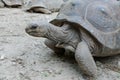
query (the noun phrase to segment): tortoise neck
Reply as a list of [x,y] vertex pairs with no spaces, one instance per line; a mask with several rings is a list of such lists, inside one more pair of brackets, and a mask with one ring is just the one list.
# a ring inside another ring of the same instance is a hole
[[46,33],[46,38],[47,38],[60,44],[63,44],[64,43],[69,45],[73,47],[74,48],[76,48],[78,43],[81,41],[79,34],[75,29],[68,24],[64,24],[62,27],[51,25],[53,24],[50,24],[48,30],[47,35]]
[[68,37],[68,32],[62,29],[61,27],[50,24],[48,26],[47,32],[45,36],[47,38],[53,41],[58,42],[65,42],[66,40],[67,35]]

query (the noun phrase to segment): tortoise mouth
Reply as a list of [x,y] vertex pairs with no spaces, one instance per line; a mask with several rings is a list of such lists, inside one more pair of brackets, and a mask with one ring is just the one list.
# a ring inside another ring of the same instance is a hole
[[25,32],[32,36],[36,36],[37,32],[28,28],[27,29],[26,27]]
[[40,37],[36,34],[38,33],[31,32],[31,33],[28,34],[35,37]]
[[39,33],[35,30],[32,30],[28,28],[27,29],[26,27],[25,32],[31,36],[38,37],[43,37],[40,35],[43,35]]

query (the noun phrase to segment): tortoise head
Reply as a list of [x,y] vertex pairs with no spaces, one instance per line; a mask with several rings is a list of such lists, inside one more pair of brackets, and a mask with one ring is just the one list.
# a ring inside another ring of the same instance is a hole
[[27,33],[32,36],[37,37],[45,37],[45,35],[47,32],[47,27],[49,24],[50,23],[42,22],[33,22],[29,24],[28,27],[27,26],[25,30],[26,32]]

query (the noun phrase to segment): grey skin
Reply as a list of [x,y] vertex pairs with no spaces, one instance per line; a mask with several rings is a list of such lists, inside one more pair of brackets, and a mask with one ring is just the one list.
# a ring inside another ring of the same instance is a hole
[[[56,27],[55,25],[48,23],[42,22],[36,23],[37,22],[33,23],[32,23],[25,29],[28,34],[35,37],[43,37],[48,39],[45,42],[46,45],[50,48],[56,52],[64,52],[63,49],[65,49],[65,51],[68,51],[76,53],[74,54],[76,61],[77,61],[80,68],[84,73],[90,76],[95,76],[97,72],[97,68],[95,64],[94,60],[91,54],[90,47],[89,49],[90,45],[89,46],[83,38],[82,40],[82,36],[79,35],[79,31],[76,29],[72,27],[70,27],[70,25],[66,23],[61,27]],[[89,37],[84,34],[84,37],[88,38]],[[95,45],[97,44],[91,43],[91,45]]]
[[32,23],[26,28],[26,32],[30,35],[38,37],[43,37],[47,38],[47,41],[45,41],[45,44],[50,48],[56,52],[64,52],[64,48],[66,52],[67,51],[73,52],[76,60],[77,61],[80,68],[80,69],[84,71],[82,72],[90,76],[95,76],[97,73],[97,69],[93,56],[101,57],[110,56],[118,54],[120,54],[120,10],[119,1],[115,0],[68,0],[61,8],[56,18],[48,23],[42,22]]

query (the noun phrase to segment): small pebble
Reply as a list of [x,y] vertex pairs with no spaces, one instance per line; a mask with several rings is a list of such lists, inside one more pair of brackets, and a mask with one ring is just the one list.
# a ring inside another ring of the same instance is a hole
[[5,55],[1,55],[0,58],[0,60],[4,60],[5,59]]

